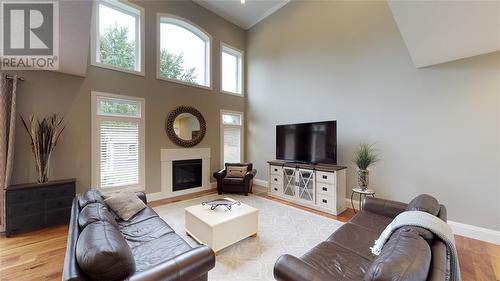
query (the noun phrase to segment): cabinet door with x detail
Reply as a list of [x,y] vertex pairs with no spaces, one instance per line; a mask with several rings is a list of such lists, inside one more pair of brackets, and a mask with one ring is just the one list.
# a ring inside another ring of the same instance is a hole
[[296,188],[296,173],[297,169],[293,168],[284,167],[283,170],[284,178],[284,182],[283,195],[290,197],[296,198],[296,193],[297,195]]
[[297,180],[298,178],[297,188],[298,186],[298,199],[302,201],[307,203],[314,204],[315,202],[315,175],[314,171],[310,170],[302,169],[298,169],[297,173],[298,173]]

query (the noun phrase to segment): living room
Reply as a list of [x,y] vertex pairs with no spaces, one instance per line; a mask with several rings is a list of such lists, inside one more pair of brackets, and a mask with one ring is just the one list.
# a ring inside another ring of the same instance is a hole
[[158,1],[130,0],[17,2],[4,0],[1,4],[1,137],[0,280],[500,280],[500,32],[500,1],[351,1],[228,0]]

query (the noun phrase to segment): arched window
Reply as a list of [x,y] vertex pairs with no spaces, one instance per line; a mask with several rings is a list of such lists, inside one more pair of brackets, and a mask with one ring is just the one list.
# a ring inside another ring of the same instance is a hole
[[184,19],[172,15],[158,14],[158,63],[157,76],[160,79],[211,88],[210,62],[211,36],[200,28]]

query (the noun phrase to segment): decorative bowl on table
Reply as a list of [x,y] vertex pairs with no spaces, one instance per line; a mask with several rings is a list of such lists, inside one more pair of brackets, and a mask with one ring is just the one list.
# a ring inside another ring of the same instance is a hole
[[201,202],[202,206],[206,205],[210,206],[211,211],[212,210],[214,210],[219,206],[223,206],[227,208],[229,210],[231,210],[232,206],[235,205],[240,205],[242,204],[238,201],[231,200],[227,199],[216,199],[211,201]]

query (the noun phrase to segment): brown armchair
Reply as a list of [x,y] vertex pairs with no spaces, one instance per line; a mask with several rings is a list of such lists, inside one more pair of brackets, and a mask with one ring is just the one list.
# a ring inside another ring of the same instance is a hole
[[[253,179],[257,172],[253,167],[253,163],[226,163],[224,169],[214,173],[213,175],[217,182],[217,190],[220,195],[224,192],[233,193],[242,193],[246,196],[248,196],[248,193],[252,193],[252,189]],[[226,171],[228,166],[247,166],[247,171],[244,177],[228,177]]]

